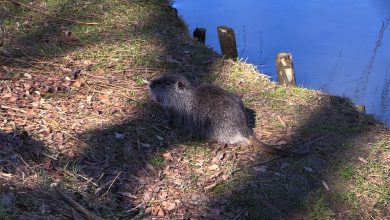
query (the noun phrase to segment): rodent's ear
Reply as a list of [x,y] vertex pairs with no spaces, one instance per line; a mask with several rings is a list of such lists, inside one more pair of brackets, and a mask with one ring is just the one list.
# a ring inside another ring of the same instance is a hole
[[182,90],[186,87],[185,82],[181,81],[178,81],[178,87],[181,91]]

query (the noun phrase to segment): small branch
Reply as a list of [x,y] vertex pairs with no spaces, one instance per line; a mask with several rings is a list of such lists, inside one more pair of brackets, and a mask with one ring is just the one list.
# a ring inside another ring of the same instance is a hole
[[107,190],[104,194],[107,194],[116,180],[118,178],[122,171],[121,170],[113,180],[109,186]]
[[328,134],[322,136],[314,140],[308,142],[303,145],[304,146],[308,146],[324,139],[328,137],[329,136],[330,136],[329,132]]
[[54,16],[42,11],[30,6],[19,2],[15,0],[7,0],[7,1],[24,7],[28,9],[37,13],[43,14],[47,16],[55,19],[62,20],[79,24],[90,25],[96,25],[99,23],[93,22],[82,22],[77,20],[62,18]]
[[61,192],[59,188],[55,186],[54,188],[55,190],[66,203],[82,215],[88,220],[104,220],[104,219],[96,215],[83,207],[78,203],[68,196]]
[[11,110],[23,113],[26,113],[26,111],[18,108],[8,107],[10,106],[1,105],[0,108],[4,109]]
[[267,160],[254,164],[250,166],[236,169],[231,172],[231,175],[244,169],[248,169],[254,167],[265,164],[272,161],[277,159],[281,157],[275,156],[277,157],[273,157]]
[[4,56],[0,55],[0,58],[2,58],[6,59],[11,60],[22,63],[35,68],[41,70],[46,70],[38,66],[32,64],[23,60],[9,57]]
[[245,208],[241,211],[240,212],[234,219],[235,220],[239,219],[239,217],[248,209],[246,208]]

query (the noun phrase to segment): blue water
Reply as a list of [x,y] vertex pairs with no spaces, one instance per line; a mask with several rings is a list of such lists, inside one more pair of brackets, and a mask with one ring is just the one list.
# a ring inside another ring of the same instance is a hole
[[256,65],[260,71],[270,76],[272,80],[276,80],[275,57],[278,52],[292,52],[296,76],[298,84],[304,87],[322,90],[331,94],[350,97],[355,104],[365,104],[367,113],[375,114],[378,118],[390,125],[390,109],[388,105],[390,101],[390,0],[304,0],[300,1],[282,0],[269,1],[265,0],[176,0],[173,5],[187,23],[191,32],[197,27],[207,28],[206,39],[206,44],[220,52],[216,28],[220,25],[227,25],[235,30],[239,56]]

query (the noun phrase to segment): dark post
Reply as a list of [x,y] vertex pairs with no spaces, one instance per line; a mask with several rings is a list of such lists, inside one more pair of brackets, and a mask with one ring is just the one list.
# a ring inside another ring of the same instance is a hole
[[220,45],[222,53],[222,55],[228,59],[237,59],[238,55],[237,51],[235,35],[233,29],[225,26],[218,26],[217,28]]
[[193,33],[193,37],[197,39],[200,42],[204,44],[205,44],[206,34],[206,29],[204,28],[196,28]]
[[279,83],[284,85],[291,86],[295,86],[296,84],[295,74],[294,71],[292,59],[292,55],[290,53],[286,53],[282,52],[284,53],[278,53],[277,55],[276,62],[276,66],[278,78]]

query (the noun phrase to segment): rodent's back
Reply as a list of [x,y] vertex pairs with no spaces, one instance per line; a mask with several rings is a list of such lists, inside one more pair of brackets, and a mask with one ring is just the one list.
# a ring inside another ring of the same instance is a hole
[[244,106],[241,100],[238,96],[227,91],[219,87],[212,85],[206,84],[198,87],[194,90],[193,97],[193,112],[197,115],[198,119],[209,122],[207,124],[209,129],[207,138],[215,140],[219,142],[232,144],[244,141],[251,133],[248,125]]

